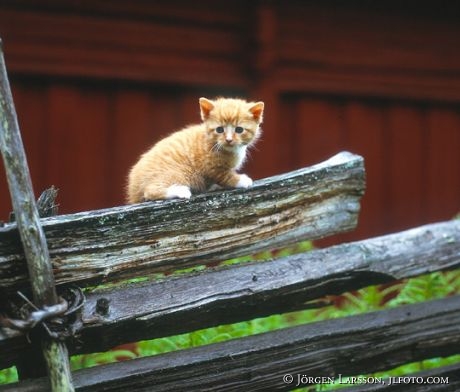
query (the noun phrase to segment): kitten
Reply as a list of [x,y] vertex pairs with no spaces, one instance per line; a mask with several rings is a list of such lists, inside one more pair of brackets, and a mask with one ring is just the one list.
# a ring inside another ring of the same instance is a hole
[[252,179],[246,175],[235,172],[243,165],[246,157],[247,148],[254,144],[261,134],[260,126],[263,116],[264,102],[247,102],[241,99],[219,98],[215,100],[200,98],[199,103],[203,122],[198,125],[189,126],[161,140],[148,150],[132,168],[128,176],[127,203],[135,203],[147,200],[178,198],[190,199],[192,192],[204,192],[214,185],[225,188],[246,188],[252,186]]

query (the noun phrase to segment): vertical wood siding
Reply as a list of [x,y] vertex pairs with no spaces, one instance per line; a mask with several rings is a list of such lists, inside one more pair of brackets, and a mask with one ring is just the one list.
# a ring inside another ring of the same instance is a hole
[[[361,5],[302,1],[234,2],[173,0],[161,6],[140,1],[127,2],[116,0],[102,7],[89,0],[65,3],[55,0],[44,0],[42,6],[31,0],[6,0],[0,7],[0,28],[16,106],[36,193],[52,185],[58,186],[61,213],[108,207],[123,203],[126,174],[138,156],[165,135],[185,125],[199,121],[198,97],[219,95],[240,96],[266,101],[264,135],[249,159],[245,171],[255,178],[279,173],[316,163],[344,149],[363,155],[365,159],[368,184],[358,229],[345,239],[366,237],[452,217],[460,211],[460,55],[456,45],[460,40],[460,22],[453,12],[421,6],[410,10],[401,5]],[[6,220],[11,208],[3,170],[0,166],[0,220]]]
[[[359,227],[350,238],[363,237],[401,229],[437,220],[452,218],[460,209],[460,111],[457,105],[447,105],[319,96],[288,95],[282,97],[280,105],[282,114],[276,129],[277,137],[261,141],[247,166],[247,171],[257,179],[261,174],[258,168],[273,161],[284,162],[272,174],[316,163],[344,149],[363,155],[366,163],[367,185]],[[199,91],[188,89],[174,89],[136,88],[132,86],[113,87],[105,84],[85,86],[68,83],[31,84],[27,81],[14,80],[14,96],[36,193],[53,184],[60,189],[59,199],[61,213],[108,207],[123,203],[125,180],[129,168],[141,153],[162,137],[184,125],[199,121],[198,101]],[[7,192],[1,192],[1,213],[4,220],[10,208]],[[267,143],[271,140],[281,140],[281,144],[270,147]],[[276,157],[265,151],[275,151]],[[0,178],[5,182],[3,171]]]
[[363,201],[363,208],[359,226],[354,235],[361,237],[398,230],[428,222],[451,218],[460,211],[460,111],[458,106],[396,101],[346,99],[298,97],[295,106],[291,101],[291,115],[296,119],[295,142],[291,147],[294,158],[293,166],[300,166],[314,163],[329,156],[335,151],[346,149],[364,156],[367,176],[367,189]]

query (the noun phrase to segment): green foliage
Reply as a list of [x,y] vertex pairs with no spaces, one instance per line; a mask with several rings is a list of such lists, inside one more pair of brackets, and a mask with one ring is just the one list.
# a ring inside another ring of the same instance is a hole
[[18,378],[16,367],[9,367],[11,368],[4,369],[0,371],[0,385],[15,382],[19,379]]
[[460,292],[460,275],[459,271],[451,271],[447,272],[437,272],[427,275],[407,280],[397,297],[389,302],[389,306],[397,306],[421,302],[433,299],[442,298]]

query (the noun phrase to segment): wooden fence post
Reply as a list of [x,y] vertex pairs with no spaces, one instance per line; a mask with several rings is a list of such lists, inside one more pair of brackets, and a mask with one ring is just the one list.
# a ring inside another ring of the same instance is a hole
[[[0,147],[3,159],[16,220],[26,258],[35,306],[45,309],[58,304],[58,297],[56,291],[52,267],[50,261],[47,243],[41,226],[24,149],[21,138],[4,59],[2,42],[0,40]],[[73,391],[67,347],[64,342],[45,336],[42,341],[42,351],[47,364],[51,387],[52,391]]]

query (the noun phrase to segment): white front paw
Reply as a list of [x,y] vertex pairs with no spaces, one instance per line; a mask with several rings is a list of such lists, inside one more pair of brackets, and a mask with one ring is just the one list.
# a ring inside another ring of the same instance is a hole
[[253,184],[253,180],[245,174],[241,174],[239,178],[238,182],[236,185],[237,188],[247,188],[252,186]]
[[190,199],[191,196],[191,192],[189,187],[188,186],[180,185],[172,185],[167,189],[166,194],[166,198],[170,199],[175,198]]

